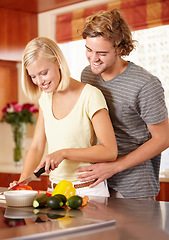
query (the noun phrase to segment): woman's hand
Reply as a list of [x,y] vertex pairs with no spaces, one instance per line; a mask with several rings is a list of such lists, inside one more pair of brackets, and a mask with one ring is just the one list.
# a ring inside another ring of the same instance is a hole
[[57,151],[52,153],[44,157],[41,161],[37,168],[36,168],[34,172],[36,172],[41,168],[45,166],[45,170],[47,174],[48,173],[49,175],[50,171],[49,169],[50,167],[52,171],[53,170],[58,167],[59,164],[63,161],[65,157],[64,156],[64,150],[59,150]]
[[9,188],[11,188],[15,186],[17,183],[18,185],[18,181],[13,181],[13,182],[9,184]]
[[[77,171],[82,174],[80,174],[76,177],[81,181],[90,181],[94,179],[98,179],[88,187],[92,187],[91,188],[97,185],[101,182],[109,178],[116,173],[115,170],[115,162],[98,163],[85,167],[79,168]],[[86,173],[81,173],[81,172],[85,172]]]

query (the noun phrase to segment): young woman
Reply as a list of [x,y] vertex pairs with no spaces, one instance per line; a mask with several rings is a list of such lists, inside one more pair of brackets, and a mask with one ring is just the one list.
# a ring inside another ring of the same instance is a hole
[[[23,169],[19,181],[23,180],[36,170],[37,171],[44,166],[47,173],[49,173],[50,189],[52,190],[57,183],[62,180],[70,180],[75,186],[79,185],[76,193],[82,195],[86,194],[90,195],[109,196],[106,181],[102,182],[94,188],[88,188],[92,181],[85,183],[79,182],[77,175],[78,168],[99,162],[115,161],[117,157],[117,146],[114,132],[108,112],[106,103],[101,91],[91,85],[82,83],[71,78],[68,66],[62,52],[53,40],[43,37],[38,37],[29,42],[26,47],[24,52],[22,65],[23,69],[22,84],[26,95],[33,97],[41,93],[39,100],[40,109],[33,140],[25,160]],[[43,157],[46,141],[48,144],[48,155]],[[51,171],[48,170],[51,165]]]

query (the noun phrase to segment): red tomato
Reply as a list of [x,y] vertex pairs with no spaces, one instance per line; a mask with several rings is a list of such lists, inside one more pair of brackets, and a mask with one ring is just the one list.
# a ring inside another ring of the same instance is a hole
[[22,185],[20,186],[16,186],[15,190],[33,190],[31,186],[26,185]]
[[48,192],[48,190],[46,193],[49,197],[52,196],[52,192]]

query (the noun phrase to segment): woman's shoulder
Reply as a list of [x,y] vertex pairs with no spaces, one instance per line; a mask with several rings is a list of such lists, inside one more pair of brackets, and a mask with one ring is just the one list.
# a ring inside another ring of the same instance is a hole
[[88,83],[86,84],[85,85],[86,90],[91,92],[92,93],[101,93],[102,94],[101,90],[100,90],[96,87]]
[[88,83],[84,83],[76,80],[73,81],[77,81],[73,83],[75,84],[77,89],[81,90],[81,92],[86,92],[84,93],[90,95],[95,94],[101,94],[102,96],[102,92],[96,87]]

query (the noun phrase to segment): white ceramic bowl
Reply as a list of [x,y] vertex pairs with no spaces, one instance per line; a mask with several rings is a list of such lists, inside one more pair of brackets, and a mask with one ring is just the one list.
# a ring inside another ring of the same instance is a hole
[[13,190],[9,191],[5,191],[4,194],[6,201],[7,205],[10,206],[17,207],[21,207],[32,206],[34,198],[36,197],[37,193],[37,191],[29,190],[16,190],[12,191]]

